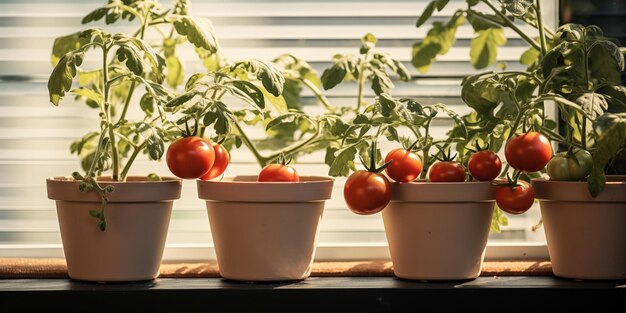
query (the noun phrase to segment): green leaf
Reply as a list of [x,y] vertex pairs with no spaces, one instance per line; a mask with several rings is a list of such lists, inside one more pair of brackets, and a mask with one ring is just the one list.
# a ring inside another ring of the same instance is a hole
[[338,176],[348,176],[351,170],[355,169],[354,159],[356,155],[357,151],[357,145],[361,143],[356,143],[350,145],[335,152],[335,157],[330,166],[329,172],[329,176],[337,177]]
[[79,32],[65,36],[57,37],[54,42],[53,45],[51,57],[52,65],[55,66],[57,65],[62,56],[69,52],[73,51],[81,47],[90,41],[90,39],[79,35],[82,33]]
[[626,86],[606,86],[596,90],[601,93],[602,93],[607,101],[612,105],[614,110],[620,112],[626,112]]
[[432,27],[428,32],[426,37],[421,41],[413,45],[412,50],[412,65],[421,73],[427,72],[431,65],[435,60],[437,55],[442,55],[447,53],[449,49],[454,43],[456,39],[455,35],[458,27],[464,23],[463,11],[458,10],[446,24],[439,22],[434,22]]
[[276,65],[256,59],[249,59],[249,60],[238,62],[231,66],[231,71],[234,71],[238,68],[244,68],[248,72],[256,75],[256,77],[262,82],[263,87],[273,95],[277,97],[282,94],[284,87],[285,79],[282,73]]
[[77,89],[74,89],[68,92],[83,97],[85,97],[93,101],[99,105],[97,106],[102,106],[104,101],[103,96],[99,93],[90,89],[81,88]]
[[170,56],[166,58],[166,63],[167,71],[166,80],[169,85],[174,88],[182,84],[184,79],[184,73],[183,66],[180,60],[177,56]]
[[589,63],[590,76],[602,82],[607,82],[611,84],[620,85],[622,84],[621,75],[624,69],[624,56],[617,45],[608,40],[601,40],[596,42],[595,42],[589,52],[589,58],[588,65]]
[[145,93],[140,100],[139,105],[140,103],[140,107],[144,113],[148,116],[152,116],[155,110],[155,103],[154,99],[150,93]]
[[375,67],[371,68],[373,74],[372,81],[372,89],[376,95],[380,95],[385,93],[389,94],[394,85],[393,83],[386,72]]
[[531,47],[523,53],[520,57],[520,63],[526,65],[531,65],[535,63],[538,59],[540,55],[541,54],[539,50],[535,49],[534,47]]
[[438,11],[440,11],[448,4],[449,0],[437,0],[436,3],[437,12]]
[[362,37],[361,40],[361,45],[360,52],[361,54],[365,54],[370,50],[374,48],[377,42],[377,38],[372,34],[368,33]]
[[501,226],[507,226],[508,224],[508,219],[507,217],[500,208],[496,206],[496,207],[492,216],[491,226],[490,231],[493,233],[500,233],[501,231]]
[[117,57],[118,61],[125,62],[128,69],[138,76],[142,75],[144,71],[142,55],[139,49],[132,45],[128,45],[124,44],[120,45],[116,52]]
[[582,108],[585,113],[591,120],[595,120],[598,116],[602,115],[607,108],[608,108],[608,104],[606,100],[603,95],[596,93],[590,92],[592,93],[585,93],[581,95],[576,99],[576,103],[580,104]]
[[493,64],[496,62],[497,54],[497,47],[506,44],[506,38],[504,34],[504,30],[500,27],[496,28],[491,28],[484,30],[478,31],[478,35],[472,40],[470,50],[470,61],[476,69],[481,69]]
[[269,130],[274,127],[282,124],[293,123],[302,115],[299,113],[288,113],[279,116],[268,123],[265,130]]
[[491,21],[492,19],[497,20],[501,20],[497,15],[487,14],[473,10],[469,9],[467,12],[467,20],[472,26],[475,32],[482,30],[487,30],[485,29],[500,27],[500,25]]
[[604,172],[605,168],[609,161],[615,157],[620,150],[626,148],[626,117],[619,118],[617,114],[605,113],[596,120],[596,124],[604,124],[605,129],[598,137],[595,145],[597,150],[593,153],[593,168],[591,173],[588,178],[588,188],[592,196],[595,197],[601,193],[605,186],[606,180]]
[[204,49],[212,53],[218,52],[218,43],[213,31],[213,27],[211,21],[205,18],[194,17],[190,16],[178,16],[173,22],[174,28],[179,35],[186,36],[189,41],[197,47]]
[[229,83],[249,97],[258,108],[263,109],[265,108],[265,100],[263,92],[255,85],[251,82],[240,80],[234,80]]
[[533,4],[533,0],[499,0],[503,7],[514,16],[519,17],[523,16]]
[[165,150],[164,149],[164,143],[162,139],[158,136],[153,134],[146,139],[146,145],[150,159],[155,160],[160,160],[163,155]]
[[434,0],[428,4],[422,13],[419,17],[416,23],[416,27],[419,27],[425,23],[432,15],[436,7],[437,0]]
[[48,80],[48,88],[50,101],[56,106],[58,105],[60,100],[65,94],[65,93],[71,89],[73,79],[76,75],[76,68],[82,64],[84,54],[81,50],[76,52],[72,52],[67,54],[62,57],[54,68]]
[[166,109],[167,108],[174,109],[186,103],[196,96],[198,94],[194,91],[191,91],[174,98],[165,104]]
[[328,90],[333,88],[343,81],[347,73],[347,70],[344,62],[339,62],[334,64],[329,68],[324,70],[321,77],[322,84],[324,89]]

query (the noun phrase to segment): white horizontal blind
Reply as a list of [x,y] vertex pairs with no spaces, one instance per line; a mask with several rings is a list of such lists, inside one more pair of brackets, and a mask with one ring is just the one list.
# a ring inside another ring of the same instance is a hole
[[[69,153],[70,143],[97,125],[97,113],[67,96],[57,109],[48,102],[46,82],[51,70],[50,54],[54,38],[81,30],[80,21],[85,14],[106,2],[99,0],[76,1],[11,0],[0,2],[0,174],[0,257],[30,257],[63,256],[54,203],[46,196],[45,177],[67,175],[80,168],[77,158]],[[414,78],[408,83],[396,82],[394,97],[417,97],[424,104],[443,102],[462,115],[469,110],[460,100],[460,81],[466,75],[477,72],[469,62],[469,44],[474,32],[469,23],[459,28],[456,44],[447,55],[440,57],[427,74],[418,74],[410,63],[412,43],[424,36],[432,20],[446,20],[455,10],[466,6],[466,1],[454,0],[441,12],[436,12],[426,26],[416,29],[414,23],[429,1],[424,0],[400,1],[351,0],[335,1],[274,0],[244,1],[192,0],[193,14],[211,18],[225,55],[230,60],[254,57],[269,60],[283,53],[289,52],[306,60],[321,73],[335,53],[358,53],[359,40],[367,31],[377,36],[379,49],[403,61]],[[355,215],[346,208],[342,196],[343,178],[337,178],[332,201],[328,201],[324,215],[319,240],[318,259],[361,257],[386,257],[386,241],[380,214],[369,216]],[[208,221],[203,201],[197,199],[195,181],[185,181],[182,198],[175,203],[165,255],[165,259],[205,259],[214,257]],[[532,233],[529,228],[539,220],[537,209],[530,213],[510,219],[510,225],[500,234],[492,234],[492,242],[501,242],[513,247],[521,242],[541,242],[543,232]],[[508,44],[499,50],[498,60],[506,64],[509,70],[523,70],[517,59],[527,47],[514,33],[507,31]],[[260,169],[248,151],[243,148],[232,152],[232,162],[226,174],[255,174]],[[350,105],[356,103],[356,85],[344,84],[324,93],[334,105]],[[302,175],[325,174],[329,168],[322,164],[323,154],[315,154],[298,160],[298,169]],[[164,162],[151,162],[140,158],[130,174],[145,174],[153,172],[170,175]],[[188,74],[205,70],[190,50],[180,52]],[[111,31],[134,31],[136,25],[106,26],[102,23],[94,23],[87,26],[103,27]],[[435,124],[435,135],[442,136],[452,124],[450,120],[442,118]],[[544,8],[547,15],[554,16],[556,4],[550,0]],[[314,103],[312,94],[305,93],[307,103]],[[308,105],[305,110],[321,112],[316,106]],[[367,88],[366,100],[371,101],[374,94]],[[94,60],[88,57],[85,65],[89,66]],[[259,128],[254,137],[263,136]]]

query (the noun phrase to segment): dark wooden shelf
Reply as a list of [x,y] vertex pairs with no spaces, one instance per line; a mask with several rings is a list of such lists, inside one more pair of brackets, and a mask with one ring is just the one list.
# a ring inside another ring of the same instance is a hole
[[163,278],[147,282],[103,284],[75,281],[67,279],[0,279],[0,303],[3,308],[16,307],[15,312],[26,310],[43,309],[48,312],[59,310],[78,310],[120,312],[155,310],[159,312],[222,312],[273,311],[348,310],[352,312],[400,310],[415,311],[420,308],[436,308],[434,311],[454,309],[481,308],[503,309],[507,308],[540,310],[545,303],[555,304],[560,308],[572,307],[578,309],[587,306],[593,307],[595,311],[606,304],[624,309],[626,296],[626,281],[576,281],[547,276],[500,276],[496,277],[480,277],[476,280],[448,282],[424,282],[403,280],[393,277],[313,277],[297,282],[267,283],[247,283],[230,281],[219,278]]

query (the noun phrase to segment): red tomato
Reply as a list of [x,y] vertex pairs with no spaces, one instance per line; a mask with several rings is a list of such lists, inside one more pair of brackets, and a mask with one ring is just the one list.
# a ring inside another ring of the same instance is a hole
[[490,181],[494,179],[499,175],[501,171],[502,165],[501,161],[499,157],[494,151],[488,150],[482,150],[478,151],[471,156],[468,162],[468,168],[471,175],[476,179],[480,181]]
[[215,159],[215,152],[211,145],[210,141],[196,136],[190,136],[178,139],[169,145],[166,155],[166,160],[169,170],[175,175],[180,178],[187,179],[196,179],[202,176],[210,170],[214,163]]
[[527,172],[533,172],[542,170],[550,160],[552,156],[552,148],[549,140],[544,136],[537,132],[530,132],[519,135],[515,135],[509,139],[505,147],[505,156],[508,163],[515,169]]
[[215,161],[213,165],[209,171],[199,179],[205,180],[209,180],[217,177],[223,174],[227,167],[229,163],[229,153],[227,149],[222,145],[218,143],[211,143],[215,153]]
[[385,158],[385,163],[392,161],[385,169],[388,176],[396,182],[409,182],[414,180],[418,177],[422,170],[422,164],[418,155],[411,151],[403,148],[397,148],[390,151]]
[[384,209],[391,199],[391,185],[386,177],[382,174],[376,172],[372,172],[364,170],[358,170],[351,174],[346,181],[344,188],[344,198],[350,210],[355,213],[361,215],[368,215],[377,213]]
[[519,180],[515,187],[505,185],[496,187],[496,202],[501,209],[506,212],[512,214],[521,214],[530,209],[534,202],[534,195],[535,197],[534,188],[528,182]]
[[431,167],[429,171],[429,180],[432,182],[464,182],[466,178],[465,168],[458,162],[454,161],[439,161],[434,163]]
[[262,169],[258,176],[258,182],[299,182],[299,176],[295,169],[292,166],[284,164],[269,164]]

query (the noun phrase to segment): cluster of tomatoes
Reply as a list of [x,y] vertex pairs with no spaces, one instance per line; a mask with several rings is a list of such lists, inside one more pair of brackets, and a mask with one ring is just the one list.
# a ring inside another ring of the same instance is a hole
[[[166,155],[166,162],[170,171],[177,177],[185,179],[193,179],[210,180],[220,176],[224,173],[230,161],[229,151],[220,143],[196,136],[187,136],[176,140],[169,146]],[[258,181],[263,182],[299,182],[299,176],[295,169],[289,165],[290,159],[288,161],[281,153],[277,164],[269,164],[262,169],[258,176]]]
[[[372,167],[366,170],[358,170],[349,176],[344,187],[344,198],[351,211],[357,214],[364,215],[375,214],[385,208],[391,199],[391,185],[388,178],[394,181],[404,183],[414,181],[421,174],[423,167],[420,157],[409,148],[395,148],[387,153],[385,160],[385,165],[381,168],[376,169]],[[496,178],[500,173],[502,165],[501,161],[497,154],[490,150],[479,150],[470,157],[468,164],[469,171],[474,179],[482,181],[490,181]],[[430,168],[428,174],[428,180],[432,182],[466,182],[466,168],[452,157],[443,153],[443,158],[433,164]],[[382,174],[383,168],[386,175]]]
[[[491,150],[483,150],[479,147],[469,158],[467,171],[463,165],[452,157],[443,153],[443,157],[433,164],[428,171],[428,180],[432,182],[465,182],[468,171],[475,181],[492,181],[497,184],[496,191],[496,202],[501,209],[510,214],[520,214],[526,212],[532,205],[534,201],[534,191],[532,185],[525,181],[517,179],[520,172],[535,172],[543,169],[552,157],[552,150],[549,140],[538,132],[529,132],[511,137],[505,147],[505,156],[508,163],[517,172],[516,179],[501,183],[493,181],[501,174],[502,162],[497,153]],[[377,213],[386,207],[391,198],[391,185],[388,178],[403,183],[414,181],[420,174],[422,170],[422,162],[418,155],[410,149],[397,148],[390,151],[385,158],[385,165],[380,168],[370,167],[365,170],[358,170],[349,176],[344,187],[344,198],[351,211],[357,214],[366,215]],[[386,175],[381,172],[384,168]]]
[[173,174],[180,178],[187,179],[195,179],[210,180],[223,174],[229,163],[230,157],[228,151],[222,144],[196,136],[187,136],[176,140],[169,146],[166,155],[166,162],[169,169]]

